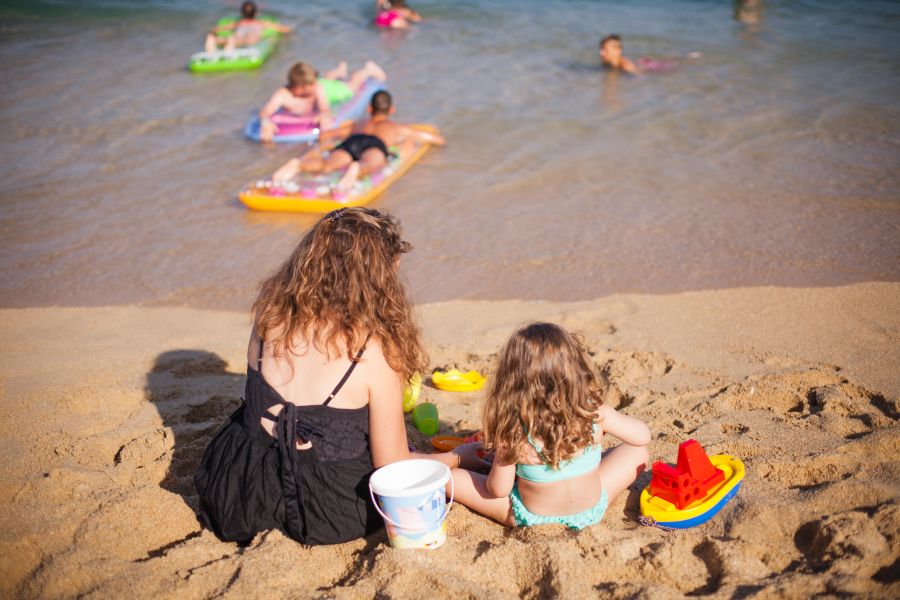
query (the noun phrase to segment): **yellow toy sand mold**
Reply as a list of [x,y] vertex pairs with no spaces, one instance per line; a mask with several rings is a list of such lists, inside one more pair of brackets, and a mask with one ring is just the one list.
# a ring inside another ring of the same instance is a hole
[[[360,179],[348,193],[345,199],[336,200],[331,197],[333,186],[340,177],[339,173],[325,177],[300,176],[300,182],[289,182],[281,186],[266,180],[256,181],[239,194],[240,200],[252,210],[267,211],[315,213],[326,213],[339,208],[359,206],[365,205],[381,194],[425,154],[430,147],[429,143],[420,143],[406,158],[396,158],[390,161],[386,167],[379,172]],[[432,125],[417,124],[410,126],[421,131],[436,133],[436,129]]]
[[469,391],[476,391],[482,388],[486,382],[486,378],[477,371],[472,370],[464,373],[456,369],[451,369],[445,372],[435,371],[432,376],[432,383],[439,389],[447,391],[454,391],[458,392]]

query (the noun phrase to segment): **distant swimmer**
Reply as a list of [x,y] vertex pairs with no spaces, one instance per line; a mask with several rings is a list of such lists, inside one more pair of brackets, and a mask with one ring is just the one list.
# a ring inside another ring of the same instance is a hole
[[623,50],[622,38],[617,34],[612,34],[603,38],[599,44],[599,53],[602,64],[605,68],[617,71],[622,71],[631,74],[638,74],[640,71],[634,62],[624,56],[622,52]]
[[[603,67],[615,71],[620,71],[635,75],[646,73],[663,73],[671,71],[678,67],[681,61],[677,58],[666,58],[662,59],[652,58],[640,58],[635,61],[630,60],[623,55],[623,46],[621,37],[615,33],[603,38],[599,44],[599,53]],[[690,52],[683,56],[694,60],[702,56],[700,52]]]
[[411,22],[421,22],[421,16],[409,6],[405,0],[376,0],[376,16],[375,23],[378,27],[397,29],[404,29],[408,28]]
[[438,133],[429,133],[392,121],[391,117],[395,110],[390,92],[380,91],[373,95],[369,105],[370,118],[365,122],[324,133],[322,138],[350,135],[325,157],[319,150],[315,150],[300,158],[291,159],[274,173],[272,180],[277,181],[288,181],[300,172],[313,173],[328,173],[347,169],[335,189],[337,195],[345,194],[361,176],[375,172],[387,165],[389,154],[396,154],[405,159],[417,142],[443,146],[446,140]]
[[[251,1],[244,1],[240,9],[241,15],[240,19],[230,23],[218,26],[207,35],[205,42],[205,52],[210,53],[215,52],[221,44],[226,51],[231,51],[239,47],[252,46],[260,41],[266,29],[273,29],[281,33],[287,33],[292,31],[292,27],[256,18],[257,10],[256,4]],[[225,38],[219,35],[228,32],[233,33]]]
[[271,142],[278,128],[272,117],[282,109],[299,116],[306,116],[316,121],[321,129],[326,129],[334,125],[330,110],[332,104],[346,101],[359,91],[370,78],[384,82],[387,78],[385,73],[375,62],[369,61],[362,67],[348,76],[347,65],[343,62],[337,67],[320,78],[318,73],[309,63],[299,62],[292,66],[288,73],[288,80],[285,86],[275,91],[259,113],[260,123],[260,139],[264,142]]

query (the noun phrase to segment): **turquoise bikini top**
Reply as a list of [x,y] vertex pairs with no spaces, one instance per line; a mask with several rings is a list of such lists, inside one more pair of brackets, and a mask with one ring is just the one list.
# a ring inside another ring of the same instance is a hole
[[[542,483],[559,481],[576,477],[589,472],[599,464],[601,459],[601,444],[587,446],[581,455],[570,460],[560,462],[558,470],[545,463],[538,465],[517,464],[516,469],[517,476],[528,481]],[[541,448],[534,441],[529,432],[528,441],[542,459]],[[596,434],[598,424],[594,423],[592,431]]]

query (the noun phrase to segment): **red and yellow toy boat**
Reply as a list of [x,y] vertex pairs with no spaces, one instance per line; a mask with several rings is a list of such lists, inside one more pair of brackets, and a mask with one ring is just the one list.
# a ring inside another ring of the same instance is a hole
[[680,445],[676,467],[657,460],[652,466],[652,476],[650,484],[641,493],[640,502],[641,514],[651,519],[660,526],[675,528],[688,528],[704,523],[721,510],[724,505],[735,496],[739,489],[745,473],[744,464],[738,459],[728,455],[715,455],[709,458],[697,440],[688,440]]

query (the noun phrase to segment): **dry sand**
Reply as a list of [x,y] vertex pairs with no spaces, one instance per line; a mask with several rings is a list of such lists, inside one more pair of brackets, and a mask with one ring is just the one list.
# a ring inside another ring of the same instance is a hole
[[[458,302],[421,306],[421,321],[434,367],[456,366],[490,371],[493,355],[515,326],[532,319],[553,320],[585,335],[597,364],[613,380],[617,407],[648,422],[654,434],[651,457],[673,463],[679,442],[695,437],[710,452],[742,457],[748,472],[740,494],[713,520],[694,529],[670,532],[637,524],[637,498],[647,476],[612,504],[603,523],[576,534],[556,526],[519,530],[506,529],[457,506],[450,512],[448,544],[434,551],[396,551],[387,546],[384,534],[333,547],[303,547],[276,531],[260,534],[248,548],[221,542],[197,524],[191,478],[206,443],[242,395],[248,316],[234,313],[146,307],[0,310],[0,355],[2,359],[0,597],[152,597],[205,598],[215,596],[381,598],[598,597],[790,597],[827,596],[900,597],[900,476],[898,422],[900,387],[900,283],[871,283],[838,288],[794,289],[760,288],[654,296],[627,295],[580,303]],[[445,433],[476,430],[481,394],[452,394],[425,387],[423,396],[439,404]],[[410,428],[411,442],[424,449],[428,442]]]

